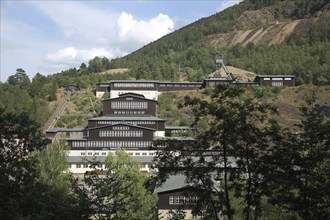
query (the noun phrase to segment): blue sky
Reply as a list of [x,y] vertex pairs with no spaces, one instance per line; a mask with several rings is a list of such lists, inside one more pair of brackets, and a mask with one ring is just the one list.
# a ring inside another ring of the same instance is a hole
[[96,56],[104,56],[110,59],[128,54],[157,39],[201,18],[210,16],[226,8],[238,3],[243,0],[208,0],[192,1],[186,0],[178,1],[172,0],[154,1],[150,0],[122,1],[103,0],[79,1],[49,1],[5,0],[1,0],[1,60],[0,81],[5,82],[10,75],[15,74],[17,68],[23,68],[31,79],[38,72],[44,75],[55,73],[74,67],[78,68],[82,62],[88,63],[88,61]]

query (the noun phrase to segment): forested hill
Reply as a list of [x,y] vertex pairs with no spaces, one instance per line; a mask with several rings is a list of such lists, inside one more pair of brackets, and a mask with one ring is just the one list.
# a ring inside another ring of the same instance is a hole
[[[215,70],[214,53],[220,51],[225,54],[225,64],[262,75],[276,74],[286,74],[295,75],[297,84],[330,85],[330,3],[326,0],[246,0],[221,12],[199,20],[157,40],[124,57],[111,60],[104,57],[96,57],[87,63],[82,63],[79,69],[72,68],[47,77],[49,82],[59,85],[70,83],[74,83],[83,88],[95,86],[95,83],[115,79],[149,79],[165,81],[178,81],[182,79],[193,81],[200,81]],[[120,71],[110,74],[106,74],[115,69],[128,69],[128,71]]]
[[[112,60],[104,57],[96,57],[87,63],[82,63],[79,69],[73,68],[52,75],[44,76],[38,73],[33,79],[29,78],[23,69],[18,68],[16,74],[9,77],[6,83],[0,83],[0,110],[5,113],[12,112],[18,115],[26,111],[33,115],[42,125],[52,113],[47,110],[51,102],[56,108],[56,100],[60,102],[58,88],[67,84],[77,84],[82,89],[86,89],[90,92],[97,82],[103,82],[116,79],[153,79],[163,81],[178,81],[185,75],[185,80],[194,81],[199,81],[206,77],[215,70],[214,54],[220,50],[225,54],[225,64],[260,74],[295,74],[298,84],[330,85],[330,5],[327,0],[247,0],[221,12],[199,20],[168,35],[124,57]],[[287,34],[280,40],[272,40],[283,33]],[[20,96],[15,95],[20,91]],[[256,35],[260,38],[258,42]]]
[[182,73],[187,73],[190,81],[197,81],[214,71],[214,52],[221,49],[226,55],[225,62],[230,65],[260,74],[296,74],[298,83],[330,84],[330,78],[330,49],[329,43],[330,31],[329,4],[327,0],[296,0],[292,1],[268,0],[247,0],[224,11],[195,22],[144,47],[122,58],[112,60],[111,68],[126,67],[130,69],[131,76],[137,79],[179,80]]

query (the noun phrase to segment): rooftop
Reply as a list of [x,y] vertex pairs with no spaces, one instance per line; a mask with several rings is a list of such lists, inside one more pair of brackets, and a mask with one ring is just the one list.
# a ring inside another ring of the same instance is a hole
[[70,128],[60,127],[57,127],[50,129],[45,132],[82,132],[86,129],[84,128]]
[[258,75],[255,77],[262,77],[260,78],[269,77],[280,77],[291,78],[295,78],[295,76],[293,75]]
[[89,120],[94,121],[98,121],[102,120],[109,121],[123,121],[121,122],[130,121],[165,121],[165,120],[158,117],[149,115],[139,116],[132,115],[126,116],[118,116],[113,115],[109,116],[105,116],[97,117],[89,119]]

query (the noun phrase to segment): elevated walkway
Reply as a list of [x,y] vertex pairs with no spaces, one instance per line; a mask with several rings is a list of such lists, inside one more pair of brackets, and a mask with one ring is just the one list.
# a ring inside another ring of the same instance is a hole
[[44,132],[44,133],[48,130],[53,128],[55,125],[60,116],[65,109],[71,97],[71,92],[68,92],[67,95],[57,108],[53,115],[52,116],[47,122],[44,126],[43,130]]

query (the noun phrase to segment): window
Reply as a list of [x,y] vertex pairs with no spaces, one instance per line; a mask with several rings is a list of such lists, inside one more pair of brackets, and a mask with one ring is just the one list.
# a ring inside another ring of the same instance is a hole
[[76,167],[77,168],[81,168],[81,164],[77,164]]
[[99,155],[99,153],[97,152],[93,155]]
[[[116,130],[114,131],[99,131],[99,136],[102,137],[143,137],[143,131],[128,131],[127,130],[129,130],[129,127],[113,127],[113,130]],[[125,130],[126,130],[126,131],[122,131]],[[98,144],[100,144],[99,142]]]
[[169,196],[169,203],[170,205],[174,205],[191,204],[196,204],[196,203],[198,199],[198,197],[196,196]]
[[83,164],[83,168],[88,168],[88,164]]
[[81,155],[86,155],[86,153],[85,152],[81,152]]
[[131,87],[136,88],[141,87],[150,88],[154,87],[154,83],[114,83],[114,87]]
[[93,153],[92,152],[88,152],[88,155],[93,155]]
[[106,152],[102,152],[102,155],[106,155]]
[[136,156],[140,156],[140,153],[135,153]]
[[282,81],[280,82],[272,82],[272,86],[277,87],[279,86],[283,86],[283,82]]

